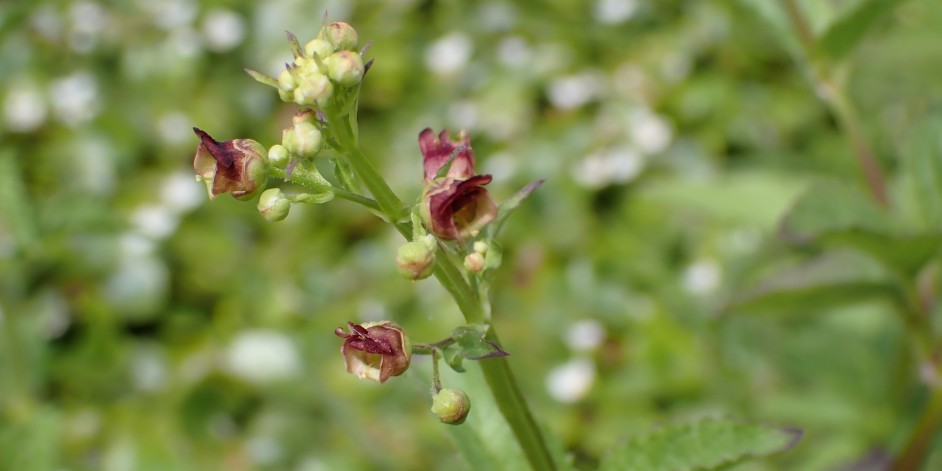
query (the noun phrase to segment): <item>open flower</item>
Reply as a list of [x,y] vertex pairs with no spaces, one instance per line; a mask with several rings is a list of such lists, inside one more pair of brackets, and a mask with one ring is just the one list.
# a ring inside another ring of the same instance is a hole
[[194,127],[194,131],[201,141],[197,149],[193,164],[197,179],[205,181],[211,198],[224,193],[231,193],[233,197],[243,200],[251,199],[267,182],[268,174],[268,159],[266,149],[256,141],[248,139],[238,139],[222,142],[216,141],[204,131]]
[[402,374],[408,369],[411,359],[411,344],[401,328],[393,322],[387,321],[382,321],[360,325],[348,322],[350,333],[345,333],[342,328],[337,328],[334,334],[345,339],[341,350],[348,371],[362,379],[368,379],[384,383],[388,378]]
[[[493,179],[490,175],[474,175],[475,161],[468,136],[464,132],[460,133],[458,141],[452,141],[446,129],[437,136],[428,128],[419,133],[419,146],[424,158],[424,176],[425,186],[422,199],[422,215],[429,230],[438,237],[446,240],[461,239],[476,235],[484,226],[494,220],[497,215],[497,207],[484,187]],[[455,157],[444,176],[438,177],[439,173],[455,153]]]

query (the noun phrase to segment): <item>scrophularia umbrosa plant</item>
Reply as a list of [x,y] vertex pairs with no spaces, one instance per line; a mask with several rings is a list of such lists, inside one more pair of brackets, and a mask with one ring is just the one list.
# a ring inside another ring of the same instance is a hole
[[[267,148],[249,138],[218,141],[203,130],[193,128],[200,141],[193,164],[197,179],[205,183],[211,198],[227,193],[242,201],[260,195],[256,207],[265,219],[275,222],[285,218],[294,204],[325,203],[339,197],[367,207],[393,226],[407,240],[390,259],[404,278],[418,281],[434,275],[452,297],[463,315],[466,324],[455,326],[450,337],[434,342],[412,343],[403,328],[391,320],[368,323],[347,322],[347,328],[338,328],[334,334],[343,340],[340,349],[347,371],[360,378],[384,383],[408,370],[413,355],[432,355],[431,412],[444,424],[461,425],[471,410],[471,400],[463,390],[443,387],[438,368],[440,360],[461,373],[463,360],[477,360],[496,403],[533,469],[556,469],[556,464],[505,359],[508,355],[493,326],[486,293],[490,272],[500,265],[501,253],[495,239],[506,216],[543,182],[535,181],[498,205],[486,189],[493,177],[477,173],[470,137],[464,132],[421,130],[418,135],[418,150],[422,157],[422,193],[415,204],[405,205],[371,164],[359,146],[356,110],[360,87],[371,66],[363,57],[368,47],[359,50],[358,34],[348,23],[336,22],[324,25],[316,37],[302,45],[294,35],[287,33],[294,60],[275,78],[247,68],[252,78],[275,89],[282,101],[300,106],[288,127],[283,130],[280,143]],[[288,192],[281,188],[264,188],[270,177],[304,187],[304,192]],[[321,160],[334,167],[334,178],[326,179],[317,168]]]
[[[365,62],[355,29],[343,21],[325,25],[315,38],[302,45],[294,35],[287,34],[294,59],[276,78],[248,69],[254,79],[275,89],[283,101],[300,105],[289,127],[283,130],[281,142],[266,149],[251,139],[216,140],[203,130],[193,128],[200,141],[193,164],[198,179],[204,182],[212,199],[226,193],[245,201],[259,194],[257,208],[268,221],[284,220],[293,204],[325,203],[337,197],[353,201],[380,214],[408,239],[390,260],[402,276],[415,281],[435,275],[456,301],[468,324],[456,328],[451,337],[432,343],[411,343],[403,328],[391,321],[360,324],[348,321],[347,331],[339,327],[335,334],[343,339],[341,350],[348,373],[382,383],[405,372],[414,353],[433,356],[432,412],[445,424],[462,424],[470,409],[470,399],[462,390],[442,388],[437,365],[441,358],[460,371],[462,360],[484,360],[482,367],[498,403],[534,467],[545,469],[553,467],[551,456],[503,357],[507,355],[491,325],[483,289],[485,271],[498,266],[500,252],[493,242],[498,222],[541,183],[536,181],[499,207],[485,188],[492,176],[477,174],[469,136],[462,131],[453,139],[448,131],[421,130],[418,141],[423,163],[423,191],[415,206],[404,205],[369,162],[357,143],[356,105],[360,86],[373,61]],[[270,176],[305,187],[304,193],[290,193],[280,188],[263,188]],[[334,182],[324,177],[314,163],[321,159],[330,161],[338,176]]]

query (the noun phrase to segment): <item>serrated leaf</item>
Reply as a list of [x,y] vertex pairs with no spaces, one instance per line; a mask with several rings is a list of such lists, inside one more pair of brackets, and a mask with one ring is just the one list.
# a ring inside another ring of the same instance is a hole
[[480,360],[510,355],[505,351],[496,343],[487,339],[486,336],[488,326],[480,324],[470,324],[468,325],[460,326],[453,330],[452,337],[454,343],[445,348],[443,352],[446,356],[451,355],[470,360]]
[[904,0],[866,0],[861,2],[851,11],[832,23],[819,40],[819,47],[830,57],[838,60],[843,58],[854,49],[871,29],[891,12],[893,8]]
[[912,182],[921,211],[922,217],[929,228],[942,229],[942,112],[937,112],[925,118],[918,124],[907,142],[903,157],[903,171]]
[[757,286],[738,297],[727,307],[727,311],[769,311],[816,312],[829,307],[855,303],[874,299],[891,297],[898,294],[896,286],[876,263],[851,252],[833,252],[816,258],[809,261],[777,270],[759,282]]
[[603,471],[684,471],[717,469],[747,460],[766,456],[789,449],[797,443],[802,433],[797,429],[771,426],[727,419],[708,419],[686,424],[666,426],[641,437],[636,438],[616,449],[604,459],[598,470]]

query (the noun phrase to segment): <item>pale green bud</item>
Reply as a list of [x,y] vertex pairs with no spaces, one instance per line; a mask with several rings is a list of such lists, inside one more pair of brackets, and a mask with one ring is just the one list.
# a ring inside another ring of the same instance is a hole
[[271,147],[268,151],[269,162],[275,167],[285,169],[289,163],[290,157],[289,153],[285,147],[279,143]]
[[284,69],[280,74],[278,78],[278,88],[283,91],[290,92],[294,90],[298,86],[297,81],[295,76],[291,69]]
[[412,280],[419,280],[424,279],[431,275],[434,269],[436,244],[434,237],[430,235],[422,236],[411,242],[408,242],[400,246],[397,252],[396,262],[399,274],[405,278]]
[[309,57],[317,57],[324,59],[334,52],[334,47],[328,41],[321,39],[313,39],[306,44],[304,48],[305,50],[305,54]]
[[257,208],[261,215],[267,220],[273,222],[277,222],[283,220],[288,215],[290,208],[290,201],[280,188],[272,188],[263,191],[257,204]]
[[434,395],[431,410],[443,423],[454,425],[462,424],[465,420],[471,408],[471,403],[469,398],[465,392],[459,389],[443,389]]
[[474,252],[476,252],[482,255],[486,255],[488,250],[489,246],[486,241],[474,241],[473,248]]
[[327,41],[335,50],[355,50],[358,42],[358,36],[356,31],[350,24],[343,22],[334,22],[322,28],[317,38]]
[[294,91],[294,102],[300,105],[312,105],[325,103],[332,95],[333,91],[333,87],[327,76],[317,73],[302,78],[298,86]]
[[477,252],[470,252],[465,258],[463,263],[465,268],[471,273],[479,273],[483,271],[486,267],[485,259],[483,255]]
[[306,122],[301,122],[283,131],[282,144],[287,151],[291,154],[296,155],[302,159],[315,157],[321,147],[322,139],[321,132],[313,124]]
[[341,50],[328,57],[325,61],[327,68],[327,73],[331,80],[345,87],[351,87],[357,85],[362,79],[364,72],[364,66],[362,58],[358,53],[346,50]]

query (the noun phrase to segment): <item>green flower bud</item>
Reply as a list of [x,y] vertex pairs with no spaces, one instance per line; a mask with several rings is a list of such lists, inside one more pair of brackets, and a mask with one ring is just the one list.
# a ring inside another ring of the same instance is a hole
[[317,57],[324,59],[334,52],[334,46],[327,41],[322,39],[313,39],[304,46],[305,54],[309,57]]
[[286,92],[290,92],[294,90],[297,86],[297,81],[293,71],[289,69],[284,69],[280,74],[278,78],[278,85],[279,89]]
[[301,122],[283,131],[282,144],[289,153],[297,156],[303,159],[315,157],[321,147],[322,139],[321,132],[313,124],[306,122]]
[[299,111],[292,117],[292,123],[296,125],[302,123],[317,124],[317,114],[314,110],[305,108]]
[[317,37],[326,41],[333,46],[334,50],[355,50],[358,43],[358,36],[356,31],[350,24],[343,22],[334,22],[322,28]]
[[485,259],[483,255],[477,252],[473,252],[468,254],[465,258],[463,263],[465,268],[471,273],[479,273],[483,271],[486,267]]
[[327,67],[327,73],[331,80],[345,87],[351,87],[357,85],[362,79],[364,72],[364,66],[362,58],[358,53],[346,50],[341,50],[324,59]]
[[268,157],[271,164],[278,168],[286,168],[290,158],[289,152],[287,150],[282,144],[275,144],[268,151]]
[[304,76],[300,80],[298,86],[294,91],[294,102],[303,106],[308,106],[325,103],[332,95],[333,91],[333,87],[328,77],[319,73]]
[[476,252],[482,255],[486,255],[489,247],[488,243],[484,241],[474,241],[473,248],[474,252]]
[[280,188],[272,188],[264,191],[261,195],[257,204],[257,208],[262,216],[269,221],[276,222],[283,220],[288,215],[290,208],[290,201]]
[[433,403],[431,407],[431,412],[435,414],[444,423],[454,425],[462,424],[465,420],[471,408],[471,403],[469,398],[464,391],[456,389],[446,389],[441,390],[433,396]]
[[426,235],[404,244],[399,247],[397,254],[396,262],[399,274],[405,278],[412,280],[419,280],[424,279],[430,276],[434,269],[436,244],[434,236]]

